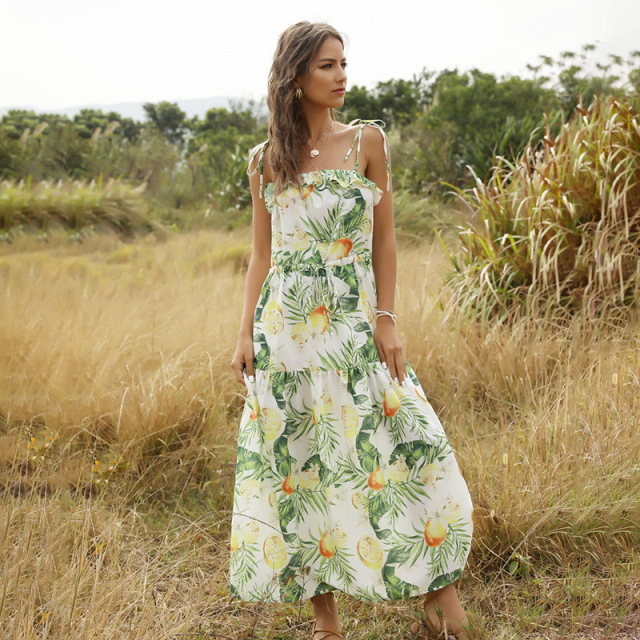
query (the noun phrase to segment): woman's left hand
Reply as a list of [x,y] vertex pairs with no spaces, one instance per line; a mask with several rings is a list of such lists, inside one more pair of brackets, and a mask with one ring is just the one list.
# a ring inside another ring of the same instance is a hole
[[404,382],[405,377],[408,377],[405,358],[402,343],[397,333],[395,325],[390,317],[381,316],[377,318],[376,327],[373,334],[373,338],[380,357],[381,362],[386,363],[390,374],[392,378],[401,384]]

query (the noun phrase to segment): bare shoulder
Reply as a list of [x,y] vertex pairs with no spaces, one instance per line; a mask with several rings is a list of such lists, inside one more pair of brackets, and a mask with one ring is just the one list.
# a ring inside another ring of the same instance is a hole
[[363,128],[362,135],[362,140],[361,144],[367,158],[370,158],[376,155],[384,156],[384,133],[382,128],[376,125],[371,125],[369,124]]

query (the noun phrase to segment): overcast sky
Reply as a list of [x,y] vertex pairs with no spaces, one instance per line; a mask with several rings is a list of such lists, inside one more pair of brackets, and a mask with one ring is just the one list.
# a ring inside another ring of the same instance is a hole
[[348,83],[369,86],[391,78],[410,78],[424,67],[437,71],[447,68],[465,70],[475,67],[498,74],[526,74],[526,63],[537,64],[540,54],[555,56],[565,50],[579,51],[582,44],[596,43],[603,60],[610,53],[627,56],[630,51],[640,49],[640,0],[473,0],[441,1],[390,0],[352,3],[345,0],[322,0],[317,2],[248,0],[186,0],[167,2],[160,0],[112,0],[106,4],[84,0],[0,0],[2,31],[0,39],[0,107],[32,105],[39,111],[83,104],[170,100],[226,96],[261,99],[266,93],[266,80],[278,35],[285,27],[300,20],[327,21],[347,36]]

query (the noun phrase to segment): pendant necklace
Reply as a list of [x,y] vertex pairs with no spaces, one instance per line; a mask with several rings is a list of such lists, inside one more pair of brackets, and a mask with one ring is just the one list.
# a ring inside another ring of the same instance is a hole
[[[311,158],[315,158],[320,154],[319,150],[315,147],[317,147],[320,141],[329,130],[332,126],[332,121],[331,121],[329,126],[320,136],[313,147],[311,149],[310,154],[309,154]],[[309,146],[312,146],[308,144],[310,143],[305,143]],[[325,145],[326,147],[326,142]]]
[[[325,141],[323,148],[322,154],[317,165],[312,159],[312,164],[316,171],[320,171],[319,167],[322,163],[322,161],[328,142],[328,141],[332,134],[332,128],[333,120],[330,124],[328,129],[330,132]],[[310,156],[313,160],[319,153],[318,150],[314,148],[310,151]],[[326,132],[326,130],[318,140],[318,142]]]

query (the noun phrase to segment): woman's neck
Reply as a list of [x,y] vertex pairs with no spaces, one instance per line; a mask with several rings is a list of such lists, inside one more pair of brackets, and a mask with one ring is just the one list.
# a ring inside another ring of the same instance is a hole
[[304,119],[305,119],[308,141],[313,144],[318,140],[329,127],[333,119],[332,120],[330,109],[323,107],[314,107],[307,104],[303,109]]

